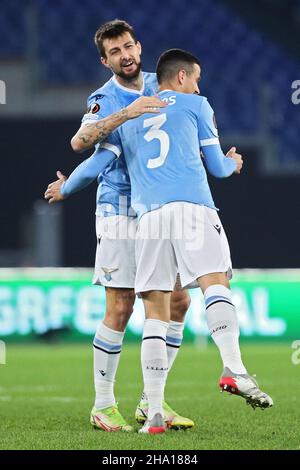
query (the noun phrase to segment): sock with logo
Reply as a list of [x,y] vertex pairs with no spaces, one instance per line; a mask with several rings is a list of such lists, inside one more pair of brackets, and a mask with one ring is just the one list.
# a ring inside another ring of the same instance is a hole
[[152,419],[155,414],[160,413],[163,417],[163,409],[164,389],[168,371],[168,360],[166,344],[166,335],[168,327],[168,323],[154,319],[146,319],[144,325],[143,338],[141,350],[141,359],[144,383],[144,391],[148,400],[148,419]]
[[116,372],[118,367],[124,332],[115,331],[107,327],[101,322],[98,328],[93,342],[94,358],[94,381],[96,394],[95,407],[98,409],[109,407],[116,403],[114,395],[114,384]]
[[[166,336],[166,342],[168,362],[168,374],[175,360],[182,342],[183,337],[184,323],[176,322],[171,320],[169,324]],[[143,391],[140,402],[140,406],[144,406],[148,403],[148,399],[145,391]]]
[[204,295],[206,309],[207,321],[211,336],[218,348],[223,362],[224,367],[228,367],[233,372],[237,374],[245,374],[247,372],[241,358],[241,354],[239,346],[239,326],[236,311],[231,299],[231,291],[223,285],[212,285],[205,290]]

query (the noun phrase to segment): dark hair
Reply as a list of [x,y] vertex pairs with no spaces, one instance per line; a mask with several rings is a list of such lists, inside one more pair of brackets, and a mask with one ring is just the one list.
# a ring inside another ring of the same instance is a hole
[[114,19],[114,20],[107,22],[100,26],[96,32],[94,37],[94,41],[101,56],[106,58],[105,50],[103,46],[103,40],[108,39],[115,38],[120,36],[127,32],[129,32],[136,44],[137,40],[134,31],[131,25],[129,25],[125,20]]
[[200,66],[199,60],[192,54],[181,49],[170,49],[161,54],[157,62],[156,71],[158,83],[162,83],[163,81],[173,79],[180,70],[182,69],[186,70],[188,76],[194,72],[194,64],[198,64]]

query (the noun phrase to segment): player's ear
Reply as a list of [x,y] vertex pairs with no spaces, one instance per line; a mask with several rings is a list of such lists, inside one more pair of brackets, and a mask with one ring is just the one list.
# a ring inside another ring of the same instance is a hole
[[136,44],[136,45],[139,51],[140,56],[142,52],[142,47],[140,42],[138,40]]
[[108,68],[110,68],[109,64],[108,66],[107,58],[106,58],[102,56],[101,56],[100,60],[101,64]]
[[178,81],[180,85],[183,85],[186,74],[186,71],[183,69],[179,71],[178,74]]

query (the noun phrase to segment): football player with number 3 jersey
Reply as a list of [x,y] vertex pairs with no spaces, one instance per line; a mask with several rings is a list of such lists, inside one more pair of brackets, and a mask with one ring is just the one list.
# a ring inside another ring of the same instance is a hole
[[183,287],[193,281],[197,281],[204,295],[208,324],[212,338],[219,349],[224,368],[220,383],[221,389],[242,396],[253,407],[267,408],[273,405],[272,399],[258,388],[257,384],[247,372],[241,358],[239,346],[239,325],[229,286],[231,269],[230,252],[226,236],[213,201],[199,149],[202,153],[208,169],[214,176],[229,177],[233,172],[240,173],[243,164],[242,157],[232,149],[225,157],[220,146],[213,112],[205,97],[198,96],[201,69],[198,59],[186,51],[174,49],[161,54],[157,66],[157,77],[160,87],[159,97],[169,104],[156,116],[143,115],[124,124],[119,131],[120,140],[119,144],[127,163],[132,189],[132,205],[139,217],[136,250],[137,271],[135,289],[143,298],[146,315],[141,356],[145,390],[149,401],[148,418],[140,432],[145,433],[163,432],[162,403],[167,372],[166,333],[170,314],[168,300],[178,271]]

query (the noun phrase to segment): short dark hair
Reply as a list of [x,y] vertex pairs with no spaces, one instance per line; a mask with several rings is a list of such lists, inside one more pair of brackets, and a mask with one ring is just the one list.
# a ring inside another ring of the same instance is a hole
[[128,31],[132,37],[135,43],[137,42],[136,36],[132,26],[125,21],[118,19],[114,19],[114,20],[107,22],[100,26],[96,32],[94,37],[94,41],[101,56],[106,58],[105,50],[103,46],[103,42],[105,39],[109,39],[121,36]]
[[156,71],[158,83],[161,83],[166,80],[170,80],[174,78],[181,69],[185,69],[188,75],[194,73],[194,65],[197,64],[200,66],[199,60],[195,56],[188,52],[181,49],[170,49],[161,54],[157,62]]

